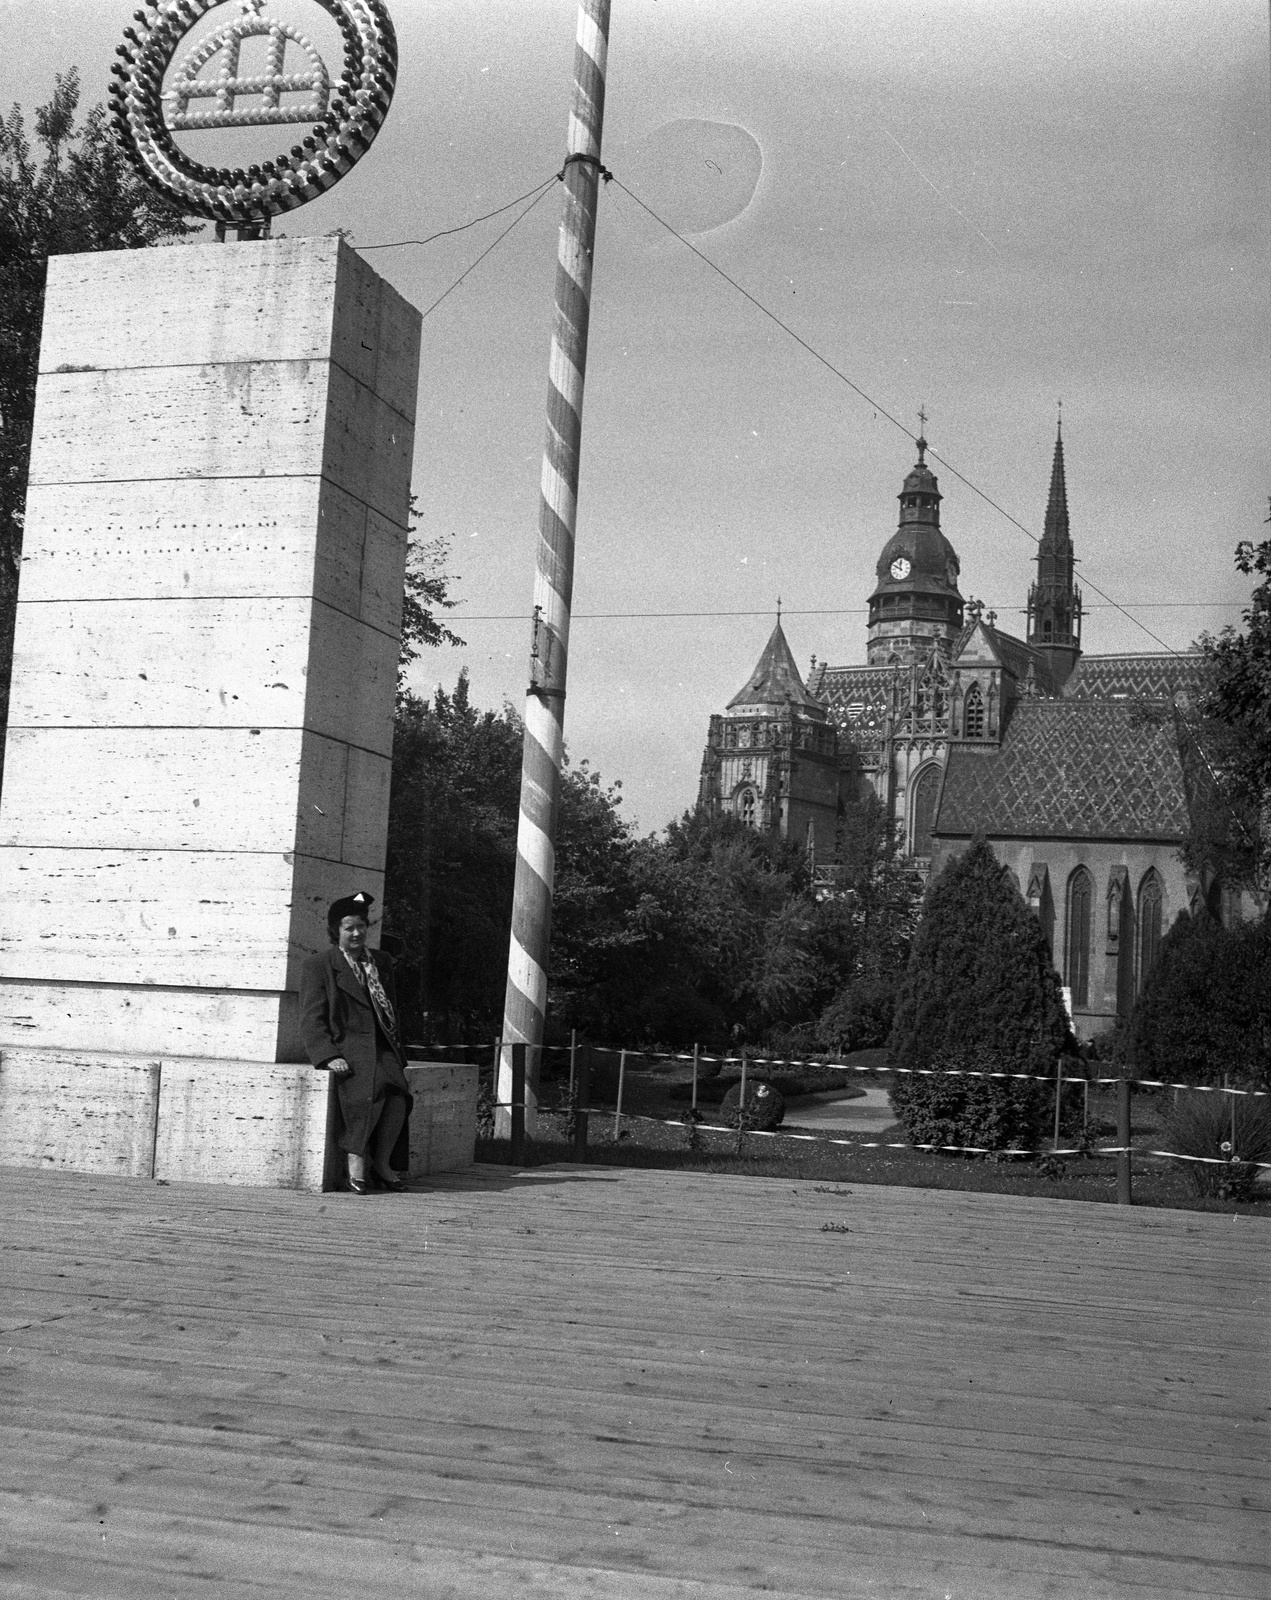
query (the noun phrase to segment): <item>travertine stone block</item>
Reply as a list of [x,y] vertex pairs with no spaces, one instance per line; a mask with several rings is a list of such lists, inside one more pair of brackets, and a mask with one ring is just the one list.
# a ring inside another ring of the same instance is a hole
[[[325,943],[325,904],[357,886],[381,895],[419,342],[419,315],[338,239],[300,239],[54,258],[49,265],[0,826],[0,1044],[62,1052],[135,1051],[196,1060],[271,1063],[297,1058],[295,987],[302,958]],[[198,1141],[159,1131],[169,1165]],[[280,1154],[258,1170],[290,1170]]]
[[13,979],[0,984],[0,1036],[45,1049],[66,1050],[89,1034],[108,1052],[212,1057],[219,1052],[235,1052],[247,1059],[268,1060],[281,1038],[288,1042],[282,1059],[294,1060],[301,1054],[296,1033],[296,996],[287,992],[145,986],[96,982],[83,984]]
[[410,1121],[410,1177],[419,1178],[434,1173],[464,1170],[474,1164],[476,1135],[478,1072],[476,1065],[441,1062],[410,1062],[406,1073],[414,1101]]
[[6,1046],[0,1050],[0,1166],[27,1166],[138,1177],[151,1176],[160,1078],[160,1061],[137,1055],[90,1055]]
[[153,1175],[158,1179],[321,1190],[326,1159],[329,1075],[305,1065],[271,1064],[237,1060],[165,1058],[162,1064]]

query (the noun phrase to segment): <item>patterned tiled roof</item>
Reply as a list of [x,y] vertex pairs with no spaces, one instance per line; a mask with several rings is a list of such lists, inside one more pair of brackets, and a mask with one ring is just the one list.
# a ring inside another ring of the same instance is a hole
[[1070,699],[1088,699],[1171,700],[1177,691],[1194,696],[1199,691],[1203,661],[1196,651],[1182,655],[1158,652],[1141,654],[1089,655],[1081,657],[1063,689],[1063,697]]
[[846,732],[859,727],[878,726],[889,709],[891,690],[896,675],[892,667],[822,667],[817,669],[809,685],[820,701],[826,705],[835,723]]
[[1132,704],[1090,699],[1026,700],[1014,709],[999,748],[952,747],[933,833],[945,837],[1049,837],[1181,840],[1189,824],[1183,760],[1173,719],[1150,719]]

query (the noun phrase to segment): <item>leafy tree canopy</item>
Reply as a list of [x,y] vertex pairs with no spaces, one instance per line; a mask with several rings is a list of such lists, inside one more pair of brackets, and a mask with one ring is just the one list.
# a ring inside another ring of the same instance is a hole
[[1259,578],[1244,616],[1244,632],[1230,626],[1217,636],[1204,635],[1199,642],[1208,671],[1193,730],[1212,783],[1204,785],[1194,807],[1193,828],[1183,854],[1195,872],[1215,865],[1228,883],[1267,890],[1271,873],[1271,539],[1260,542],[1242,541],[1236,549],[1235,564],[1242,573]]
[[[847,984],[904,953],[915,896],[901,874],[886,892],[873,883],[890,856],[890,832],[869,805],[845,821],[845,879],[839,891],[816,898],[804,851],[728,818],[690,812],[660,837],[637,838],[622,815],[620,784],[607,785],[583,762],[562,773],[556,844],[556,869],[549,978],[549,1030],[560,1040],[572,1026],[595,1038],[652,1046],[721,1045],[743,1038],[758,1046],[794,1026],[814,1028],[819,1014]],[[403,691],[396,726],[386,894],[386,931],[402,939],[408,958],[401,976],[408,1028],[451,1040],[491,1038],[501,1023],[514,878],[523,725],[513,709],[480,713],[470,702],[466,675],[451,694],[439,689],[430,702]]]

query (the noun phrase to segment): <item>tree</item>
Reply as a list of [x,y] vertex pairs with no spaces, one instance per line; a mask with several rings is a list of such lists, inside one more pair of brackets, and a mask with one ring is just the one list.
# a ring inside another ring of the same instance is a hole
[[91,108],[78,130],[74,124],[81,90],[77,70],[56,75],[53,98],[35,111],[34,130],[38,148],[33,151],[21,109],[15,105],[0,126],[0,741],[7,715],[12,646],[47,263],[51,255],[149,246],[196,231],[201,224],[186,223],[179,211],[138,178],[113,141],[102,106]]
[[501,1018],[514,878],[522,732],[519,718],[507,707],[500,713],[478,711],[469,701],[467,672],[461,672],[453,694],[438,688],[431,703],[409,692],[399,695],[394,741],[386,868],[385,931],[402,942],[404,958],[398,987],[407,1033],[418,1038],[429,1012],[434,1036],[492,1038]]
[[1271,937],[1266,920],[1224,929],[1204,912],[1194,918],[1183,912],[1161,943],[1159,956],[1137,1000],[1130,1024],[1130,1047],[1135,1070],[1142,1076],[1176,1082],[1217,1085],[1229,1080],[1236,1087],[1271,1088]]
[[[394,744],[386,875],[385,932],[401,942],[404,955],[398,988],[408,1034],[483,1042],[495,1036],[502,1023],[516,861],[523,727],[513,708],[481,712],[471,705],[466,671],[461,671],[453,694],[437,688],[431,703],[406,690],[399,695]],[[627,869],[632,840],[619,812],[619,785],[606,788],[586,764],[562,772],[557,828],[549,1003],[557,1028],[585,1015],[588,995],[609,979],[612,953],[634,942],[625,920],[634,900]]]
[[1214,866],[1228,883],[1266,891],[1271,870],[1271,539],[1257,544],[1244,540],[1236,548],[1235,564],[1243,574],[1260,577],[1244,615],[1245,632],[1229,627],[1217,636],[1203,635],[1199,643],[1207,670],[1204,690],[1189,725],[1207,782],[1200,784],[1192,807],[1193,823],[1183,856],[1194,872]]
[[1034,1083],[958,1076],[967,1071],[1051,1075],[1070,1033],[1058,983],[1040,927],[988,844],[978,839],[930,883],[908,965],[897,999],[889,1050],[894,1065],[915,1071],[897,1076],[890,1099],[912,1142],[984,1147],[1029,1146],[1045,1101]]
[[418,506],[413,492],[409,504],[409,535],[404,576],[404,591],[398,675],[399,693],[405,693],[405,676],[411,664],[419,658],[421,649],[446,645],[462,647],[465,642],[441,622],[437,614],[438,609],[451,609],[458,603],[449,597],[450,575],[444,570],[450,547],[449,537],[444,534],[422,541],[416,541]]

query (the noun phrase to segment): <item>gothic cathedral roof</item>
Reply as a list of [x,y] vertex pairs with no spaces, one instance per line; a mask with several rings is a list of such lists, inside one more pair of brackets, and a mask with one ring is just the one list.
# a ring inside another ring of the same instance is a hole
[[729,701],[727,709],[731,711],[743,709],[770,710],[794,706],[822,719],[825,714],[824,706],[806,688],[778,617],[777,622],[756,666],[743,688]]

